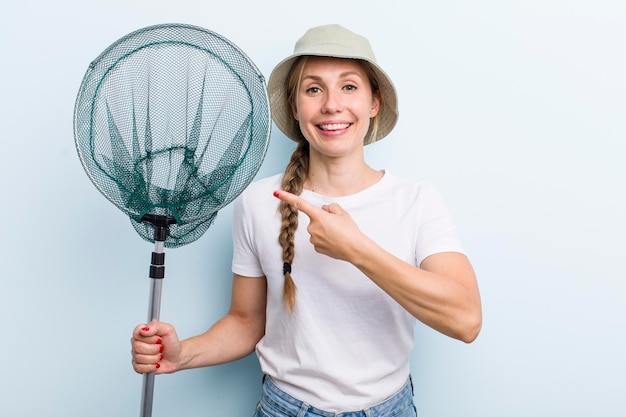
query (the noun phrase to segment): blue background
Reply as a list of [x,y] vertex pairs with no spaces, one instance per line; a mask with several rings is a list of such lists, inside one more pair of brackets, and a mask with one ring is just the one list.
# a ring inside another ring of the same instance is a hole
[[[399,88],[400,122],[390,137],[367,148],[368,162],[409,179],[433,181],[448,203],[478,275],[484,306],[484,329],[471,346],[447,338],[418,323],[412,365],[420,417],[626,416],[626,332],[625,233],[626,53],[626,2],[615,0],[444,1],[373,1],[367,0],[299,2],[278,0],[217,2],[181,0],[34,1],[2,3],[0,84],[1,197],[0,220],[0,414],[18,417],[138,416],[142,378],[131,370],[129,337],[134,326],[146,320],[149,284],[147,270],[153,245],[140,239],[123,213],[110,204],[90,182],[77,157],[72,130],[73,105],[88,63],[114,41],[139,28],[159,23],[181,22],[202,26],[224,35],[244,50],[267,77],[275,64],[291,52],[294,43],[309,26],[337,22],[370,38],[379,61]],[[198,242],[168,251],[161,318],[176,325],[181,338],[200,333],[226,312],[230,300],[231,206],[221,210],[215,223]],[[254,355],[233,364],[157,377],[153,416],[250,416],[260,391],[260,371]],[[274,128],[268,155],[258,176],[282,172],[294,145]]]

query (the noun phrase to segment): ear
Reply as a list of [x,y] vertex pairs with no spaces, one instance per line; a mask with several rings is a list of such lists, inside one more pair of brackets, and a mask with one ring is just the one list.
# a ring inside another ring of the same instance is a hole
[[378,94],[375,94],[373,97],[371,110],[370,113],[370,118],[373,118],[379,113],[380,109],[380,99]]
[[295,120],[297,120],[299,119],[298,114],[297,107],[290,99],[289,103],[291,108],[292,114]]

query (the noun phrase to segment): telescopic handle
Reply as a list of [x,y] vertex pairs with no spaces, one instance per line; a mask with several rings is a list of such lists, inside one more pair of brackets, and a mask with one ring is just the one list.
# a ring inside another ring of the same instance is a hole
[[[152,255],[149,275],[151,280],[151,285],[148,318],[148,323],[154,320],[159,320],[160,314],[161,297],[165,266],[164,265],[165,261],[164,244],[167,232],[167,225],[172,224],[167,221],[163,224],[155,224],[154,236],[155,244],[155,249]],[[141,407],[141,412],[140,417],[152,417],[152,411],[154,392],[155,376],[155,372],[150,372],[143,375],[143,381]]]
[[[152,417],[152,409],[154,392],[155,376],[155,372],[150,372],[143,375],[143,381],[141,412],[140,417]],[[148,319],[148,323],[154,320],[159,320],[163,277],[157,278],[151,276],[151,285],[150,299]],[[156,248],[153,254],[153,261],[155,257],[155,254],[159,255],[158,248]],[[151,275],[153,270],[156,265],[151,265]],[[162,242],[156,242],[161,244],[161,252],[162,250]],[[164,269],[164,265],[160,270]]]

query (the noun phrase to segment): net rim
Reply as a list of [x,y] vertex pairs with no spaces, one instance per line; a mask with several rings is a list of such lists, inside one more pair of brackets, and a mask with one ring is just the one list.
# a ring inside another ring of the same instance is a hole
[[[258,142],[262,141],[262,147],[257,151],[259,163],[250,171],[250,175],[242,183],[244,188],[253,181],[261,166],[267,151],[272,128],[270,102],[265,78],[257,66],[242,49],[224,36],[214,31],[199,26],[182,23],[164,23],[144,27],[131,32],[123,36],[111,44],[93,60],[90,63],[80,85],[73,112],[73,127],[75,145],[82,165],[89,178],[101,194],[123,212],[135,220],[140,220],[141,214],[130,209],[111,197],[95,177],[84,154],[84,150],[80,144],[79,117],[83,95],[87,85],[92,78],[94,69],[100,61],[108,57],[120,46],[138,37],[150,32],[165,30],[179,30],[199,33],[202,36],[208,36],[218,41],[238,54],[247,67],[258,77],[263,103],[258,96],[255,102],[250,96],[251,101],[258,105],[262,105],[266,115],[262,120],[266,128],[262,138],[254,139]],[[188,224],[201,221],[215,215],[216,212],[234,200],[235,195],[215,210],[207,212],[202,215],[187,219],[183,224]],[[210,54],[207,49],[188,43],[189,45]],[[147,44],[143,44],[128,54],[134,53],[138,50],[145,48]],[[93,109],[96,94],[95,93],[88,108]],[[233,70],[233,74],[241,75]],[[162,43],[169,41],[164,39]]]

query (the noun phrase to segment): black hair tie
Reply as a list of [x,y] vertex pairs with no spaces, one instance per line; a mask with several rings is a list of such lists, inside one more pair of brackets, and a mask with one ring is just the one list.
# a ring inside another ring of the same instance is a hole
[[291,264],[287,262],[284,262],[283,267],[283,274],[286,275],[287,273],[291,273]]

